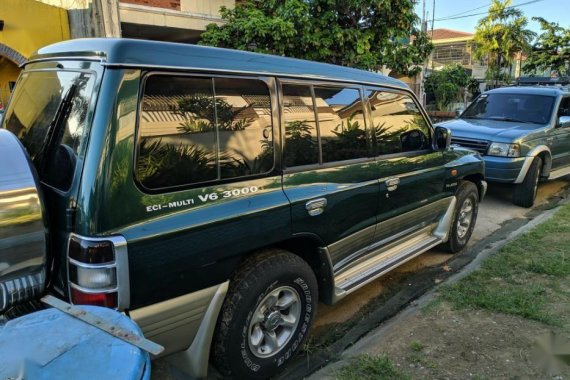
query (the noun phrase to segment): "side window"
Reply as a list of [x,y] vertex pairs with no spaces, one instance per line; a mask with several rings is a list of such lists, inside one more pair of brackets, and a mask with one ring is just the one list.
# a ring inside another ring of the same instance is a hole
[[319,87],[315,86],[314,90],[321,141],[323,163],[368,157],[367,141],[362,103],[359,90],[350,88],[330,87]]
[[312,95],[310,86],[282,84],[283,101],[282,118],[285,130],[284,162],[286,167],[291,167],[303,165],[315,164],[319,162],[319,150],[314,108]]
[[391,154],[428,149],[430,145],[430,132],[426,121],[412,98],[408,95],[400,93],[378,90],[368,90],[367,93],[372,115],[373,151],[378,155]]
[[200,78],[153,75],[146,80],[142,102],[139,126],[139,140],[136,173],[137,180],[147,189],[159,189],[266,173],[273,167],[273,149],[269,93],[263,81],[248,79],[212,78]]
[[215,103],[220,147],[219,152],[220,174],[222,179],[241,177],[260,174],[270,171],[273,167],[273,146],[270,97],[266,84],[261,81],[245,79],[215,78]]
[[563,98],[560,104],[558,115],[558,117],[563,116],[570,116],[570,97],[567,97]]

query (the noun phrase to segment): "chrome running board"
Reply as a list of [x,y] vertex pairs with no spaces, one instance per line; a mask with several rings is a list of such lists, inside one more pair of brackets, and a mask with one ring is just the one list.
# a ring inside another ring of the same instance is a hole
[[447,241],[451,225],[457,199],[453,196],[446,212],[439,221],[417,230],[389,244],[376,249],[366,255],[368,258],[360,262],[357,262],[341,270],[334,274],[334,285],[333,304],[346,296],[397,267],[407,262],[430,249],[438,245]]
[[549,176],[548,179],[551,180],[557,179],[564,176],[569,175],[570,175],[570,166],[567,166],[560,169],[555,170],[551,171]]
[[345,295],[354,291],[384,274],[397,266],[401,265],[433,247],[441,243],[441,239],[431,235],[434,226],[429,226],[419,231],[414,235],[406,237],[405,241],[388,248],[383,247],[372,253],[370,259],[335,276],[336,292]]

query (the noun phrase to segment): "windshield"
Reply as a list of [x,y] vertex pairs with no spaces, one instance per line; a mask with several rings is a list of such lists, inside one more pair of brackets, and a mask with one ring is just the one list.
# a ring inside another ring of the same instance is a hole
[[485,119],[528,123],[545,124],[549,122],[552,113],[555,97],[542,95],[497,93],[482,94],[473,102],[461,116],[462,119]]
[[5,116],[4,126],[18,137],[26,149],[40,175],[40,179],[50,185],[65,191],[69,188],[75,167],[76,157],[83,148],[88,108],[94,83],[93,75],[85,72],[53,70],[55,71],[38,71],[24,72],[19,80]]

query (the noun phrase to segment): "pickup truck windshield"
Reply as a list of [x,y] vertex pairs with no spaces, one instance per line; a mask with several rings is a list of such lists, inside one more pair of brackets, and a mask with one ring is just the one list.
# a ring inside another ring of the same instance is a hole
[[506,121],[524,123],[547,124],[551,118],[555,97],[542,95],[505,93],[492,93],[490,94],[482,94],[472,103],[460,117],[462,119],[480,119]]
[[41,180],[49,185],[65,191],[69,188],[75,167],[77,156],[82,150],[84,143],[87,115],[94,82],[93,74],[83,72],[55,70],[53,71],[38,71],[24,72],[19,80],[5,116],[4,126],[18,137],[26,149],[38,171]]

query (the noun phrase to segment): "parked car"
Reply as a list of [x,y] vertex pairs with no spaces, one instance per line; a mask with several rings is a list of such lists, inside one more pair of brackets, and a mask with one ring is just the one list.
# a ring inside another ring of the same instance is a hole
[[[47,291],[75,304],[102,305],[124,311],[140,325],[146,337],[160,343],[184,371],[196,377],[205,377],[210,357],[222,374],[239,378],[267,378],[285,366],[307,338],[319,300],[331,304],[432,247],[443,244],[449,252],[459,252],[469,241],[486,187],[482,157],[468,149],[450,148],[447,128],[434,128],[412,92],[403,82],[378,74],[325,64],[245,52],[181,44],[122,39],[73,40],[43,48],[25,64],[2,126],[18,137],[39,179],[38,187],[48,233],[46,255],[23,262],[13,259],[12,278],[27,268],[44,287],[38,266],[47,274]],[[0,225],[0,235],[13,233],[24,221],[22,212]],[[5,143],[17,151],[21,144],[4,133]],[[0,187],[0,194],[16,205],[22,202]],[[27,282],[14,282],[19,295],[32,294],[22,288]],[[16,237],[12,240],[28,248],[30,241]],[[37,222],[40,209],[34,202]],[[35,241],[45,245],[41,234]],[[0,243],[0,255],[7,254]]]
[[539,179],[554,179],[570,174],[570,91],[563,87],[507,87],[487,91],[474,100],[458,119],[438,124],[451,130],[452,134],[452,144],[470,148],[480,153],[485,161],[485,178],[489,181],[514,184],[513,203],[523,207],[531,207],[535,200]]

